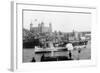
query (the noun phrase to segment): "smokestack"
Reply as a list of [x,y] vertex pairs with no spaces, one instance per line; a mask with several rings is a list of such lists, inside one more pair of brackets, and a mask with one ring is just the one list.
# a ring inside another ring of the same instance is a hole
[[32,28],[33,25],[31,21],[30,26],[30,30],[31,32]]
[[53,24],[49,23],[49,28],[50,34],[52,31],[52,25]]

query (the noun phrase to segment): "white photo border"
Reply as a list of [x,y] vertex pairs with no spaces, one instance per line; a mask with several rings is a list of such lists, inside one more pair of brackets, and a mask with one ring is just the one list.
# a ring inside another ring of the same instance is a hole
[[[12,67],[11,66],[12,70],[17,71],[22,71],[38,69],[45,69],[43,70],[48,69],[59,68],[74,67],[88,66],[92,66],[96,65],[97,62],[96,61],[97,56],[96,55],[96,51],[97,53],[96,49],[92,49],[92,48],[96,48],[95,46],[96,44],[92,42],[95,41],[95,31],[94,27],[96,26],[96,8],[94,7],[88,7],[68,6],[52,5],[47,5],[37,4],[27,3],[23,3],[13,2],[13,7],[14,5],[13,10],[14,10],[13,13],[13,19],[14,17],[13,22],[14,20],[13,25],[14,23],[13,28],[13,43],[14,41],[13,47],[12,56],[13,54]],[[69,61],[53,62],[44,62],[40,63],[42,62],[30,63],[22,63],[22,34],[23,18],[23,10],[38,10],[42,11],[40,10],[51,11],[49,10],[53,11],[68,12],[84,13],[91,13],[92,15],[92,36],[91,36],[92,38],[91,43],[92,41],[91,48],[91,60],[84,60],[76,61],[78,60],[74,61]]]

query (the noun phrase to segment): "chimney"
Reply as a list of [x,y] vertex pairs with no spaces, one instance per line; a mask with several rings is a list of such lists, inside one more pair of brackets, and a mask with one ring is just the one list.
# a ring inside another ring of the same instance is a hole
[[30,26],[30,30],[31,32],[32,28],[33,25],[31,21]]
[[52,25],[53,24],[49,23],[49,31],[51,34],[52,30]]

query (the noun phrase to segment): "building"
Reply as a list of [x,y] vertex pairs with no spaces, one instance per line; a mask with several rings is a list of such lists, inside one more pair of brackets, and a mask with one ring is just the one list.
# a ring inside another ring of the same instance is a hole
[[34,24],[31,23],[30,26],[30,31],[34,33],[52,33],[52,25],[53,24],[49,23],[49,27],[44,26],[44,22],[42,22],[38,24],[38,27],[33,27]]

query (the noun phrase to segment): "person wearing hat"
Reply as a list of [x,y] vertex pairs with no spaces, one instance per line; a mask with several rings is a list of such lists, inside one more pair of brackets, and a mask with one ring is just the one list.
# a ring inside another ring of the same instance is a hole
[[67,45],[66,43],[66,48],[68,49],[69,55],[69,59],[72,59],[72,50],[74,49],[72,43],[68,43]]

